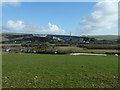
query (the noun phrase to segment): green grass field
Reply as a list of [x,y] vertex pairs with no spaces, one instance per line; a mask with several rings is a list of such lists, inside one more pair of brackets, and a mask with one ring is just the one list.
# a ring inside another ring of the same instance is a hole
[[120,36],[120,35],[96,35],[92,36],[87,36],[90,37],[98,39],[99,39],[112,40],[118,39]]
[[104,49],[88,49],[76,47],[72,46],[74,47],[66,46],[67,47],[64,46],[60,47],[60,46],[56,48],[59,52],[71,52],[76,53],[74,52],[79,53],[96,53],[100,54],[107,53],[118,53],[118,50],[114,50]]
[[118,57],[114,56],[77,56],[63,55],[59,55],[31,54],[3,54],[3,88],[11,88],[9,87],[16,88],[110,88],[117,87],[118,83],[117,79],[118,77]]

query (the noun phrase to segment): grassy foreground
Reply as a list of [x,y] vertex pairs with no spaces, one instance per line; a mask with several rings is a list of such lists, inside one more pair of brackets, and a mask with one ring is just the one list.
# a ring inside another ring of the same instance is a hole
[[3,88],[48,88],[110,88],[117,87],[118,83],[117,79],[118,77],[118,57],[114,56],[80,56],[60,55],[54,55],[34,54],[3,54]]

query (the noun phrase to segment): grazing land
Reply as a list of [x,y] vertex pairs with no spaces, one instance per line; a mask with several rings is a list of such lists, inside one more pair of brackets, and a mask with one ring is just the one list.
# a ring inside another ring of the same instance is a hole
[[115,40],[119,38],[120,38],[120,36],[118,35],[97,35],[95,36],[89,36],[87,37],[92,37],[98,39],[111,40]]
[[76,56],[67,55],[63,55],[35,54],[27,54],[20,53],[16,54],[3,54],[3,68],[2,66],[3,72],[3,88],[49,88],[111,88],[118,87],[118,57],[116,56],[86,56],[82,55]]
[[58,53],[62,52],[63,53],[95,53],[100,54],[113,53],[119,53],[119,51],[117,50],[112,49],[114,50],[111,49],[89,49],[78,47],[70,46],[64,47],[66,46],[60,46],[56,48],[58,51]]

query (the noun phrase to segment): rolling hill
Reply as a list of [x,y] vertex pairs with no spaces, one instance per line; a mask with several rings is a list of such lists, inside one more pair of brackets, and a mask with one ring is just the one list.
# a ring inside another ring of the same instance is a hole
[[77,41],[81,42],[86,41],[84,40],[88,41],[92,39],[95,40],[93,39],[100,40],[109,40],[113,41],[118,40],[118,35],[102,35],[88,36],[76,36],[62,35],[57,35],[43,34],[38,34],[34,35],[36,34],[32,34],[18,33],[1,33],[0,36],[1,36],[0,39],[2,39],[2,42],[11,41],[11,42],[18,41],[32,41],[30,40],[35,41],[49,41],[53,39],[54,38],[61,40],[63,40],[65,42],[70,42],[70,39],[72,39],[74,44],[74,42],[79,42]]
[[97,39],[98,39],[111,40],[118,40],[116,39],[120,38],[118,35],[97,35],[93,36],[87,36],[90,37]]

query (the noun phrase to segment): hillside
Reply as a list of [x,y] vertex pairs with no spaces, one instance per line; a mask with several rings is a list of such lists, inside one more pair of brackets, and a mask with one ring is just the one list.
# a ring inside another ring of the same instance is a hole
[[4,34],[0,34],[1,38],[0,36],[0,39],[2,39],[2,43],[7,43],[5,44],[9,43],[13,43],[17,41],[17,42],[22,43],[27,41],[34,42],[48,42],[55,43],[60,42],[71,43],[75,43],[73,44],[78,43],[83,43],[84,41],[89,42],[96,42],[95,38],[96,39],[99,41],[100,40],[108,40],[113,41],[118,40],[118,36],[116,35],[104,35],[88,36],[75,36],[63,35],[59,35],[43,34],[32,34],[16,33],[2,33]]
[[6,41],[17,40],[24,39],[22,38],[27,37],[31,34],[18,33],[4,33],[0,34],[0,37],[1,35],[0,39],[2,39],[2,41]]
[[87,37],[77,36],[62,35],[58,35],[44,34],[25,34],[19,33],[21,34],[17,33],[4,33],[0,36],[3,36],[1,37],[3,42],[8,41],[13,41],[11,42],[18,41],[34,41],[32,42],[36,41],[40,41],[38,42],[44,41],[42,42],[46,41],[44,42],[48,41],[47,42],[51,41],[51,42],[55,41],[56,43],[56,41],[71,42],[70,39],[74,41],[74,42],[86,40],[87,40],[91,39]]
[[117,35],[97,35],[93,36],[87,36],[90,37],[97,39],[98,39],[111,40],[116,40],[120,37]]
[[[2,33],[2,39],[3,41],[12,39],[15,38],[13,39],[18,39],[22,37],[16,37],[17,35],[20,36],[21,35],[22,36],[29,35],[31,34],[19,33]],[[118,39],[118,35],[96,35],[92,36],[86,36],[88,37],[98,39],[110,40],[114,40]],[[64,36],[62,35],[54,35],[57,36]],[[14,38],[9,38],[9,37],[13,37]],[[1,33],[0,35],[1,37]],[[65,36],[67,36],[66,34]]]

